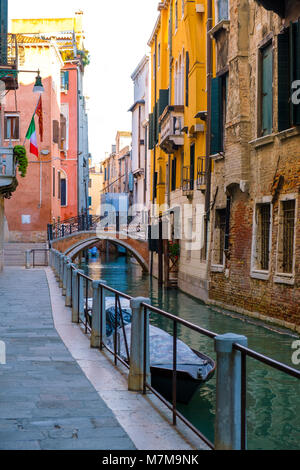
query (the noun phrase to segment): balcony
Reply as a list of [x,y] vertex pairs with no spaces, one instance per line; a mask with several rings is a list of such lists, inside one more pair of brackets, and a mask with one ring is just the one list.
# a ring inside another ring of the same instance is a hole
[[4,195],[4,197],[10,197],[12,192],[14,192],[17,187],[18,183],[16,177],[16,160],[12,148],[0,147],[0,195]]
[[0,34],[0,78],[5,84],[6,90],[16,90],[18,87],[18,48],[17,39],[16,35],[10,34]]
[[197,189],[201,191],[201,192],[205,192],[206,188],[206,184],[205,165],[205,157],[198,157],[197,162]]
[[184,134],[182,130],[184,126],[184,106],[177,106],[170,106],[166,107],[160,119],[161,131],[160,133],[161,137],[160,142],[160,146],[166,154],[173,154],[177,150],[184,145]]

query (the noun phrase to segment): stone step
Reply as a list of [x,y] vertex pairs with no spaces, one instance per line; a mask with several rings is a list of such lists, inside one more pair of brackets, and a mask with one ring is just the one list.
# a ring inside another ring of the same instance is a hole
[[[32,250],[47,249],[47,243],[4,243],[4,266],[25,266],[25,254],[27,250]],[[45,258],[45,253],[36,253],[36,259],[39,263],[39,260],[43,261]]]

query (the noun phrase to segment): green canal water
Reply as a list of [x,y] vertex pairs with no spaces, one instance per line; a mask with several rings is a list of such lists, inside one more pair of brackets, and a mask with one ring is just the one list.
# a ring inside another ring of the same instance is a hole
[[[109,261],[105,256],[91,261],[82,268],[94,279],[101,279],[107,281],[108,285],[132,296],[150,297],[152,304],[204,328],[220,334],[231,332],[247,336],[250,348],[293,367],[292,360],[292,343],[300,337],[288,331],[271,327],[226,311],[218,311],[177,290],[164,290],[159,288],[157,281],[142,273],[141,268],[123,257],[110,257]],[[247,363],[247,418],[248,448],[252,450],[300,450],[300,381],[248,358]],[[215,390],[215,377],[199,390],[189,405],[180,405],[179,409],[191,422],[213,442],[214,438]],[[179,325],[178,330],[180,339],[193,348],[215,358],[213,341]],[[167,319],[151,315],[151,323],[172,334],[172,323]]]

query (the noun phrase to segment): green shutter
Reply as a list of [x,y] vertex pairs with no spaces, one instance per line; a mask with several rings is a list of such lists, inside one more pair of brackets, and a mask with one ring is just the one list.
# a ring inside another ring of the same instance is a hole
[[159,125],[159,103],[158,101],[155,105],[154,112],[154,121],[155,119],[154,126],[155,130],[154,135],[155,135],[154,142],[156,144],[158,143],[159,137],[159,130],[160,132]]
[[163,113],[165,109],[169,104],[169,89],[163,89],[159,90],[159,115],[160,117]]
[[[293,24],[293,35],[294,45],[293,50],[294,48],[294,80],[300,80],[300,25],[299,20],[297,23]],[[295,104],[294,106],[293,104],[293,124],[296,125],[300,125],[300,105]]]
[[291,87],[289,68],[289,34],[287,30],[283,33],[278,35],[278,131],[280,132],[291,127],[290,116],[290,85]]
[[8,24],[8,1],[6,0],[1,0],[0,5],[0,32],[1,36],[0,47],[0,65],[7,65],[7,50],[8,46],[7,42]]
[[153,131],[153,113],[150,113],[149,116],[149,149],[152,150],[153,150],[154,146]]
[[68,90],[69,90],[69,71],[65,71],[64,74],[65,72],[65,89]]
[[222,81],[221,77],[217,77],[212,80],[212,88],[211,111],[211,154],[213,155],[218,153],[222,151],[222,134],[221,130],[222,122]]
[[268,135],[272,133],[273,127],[273,48],[272,44],[262,49],[262,109],[262,117],[261,122],[262,126],[261,131],[262,136]]

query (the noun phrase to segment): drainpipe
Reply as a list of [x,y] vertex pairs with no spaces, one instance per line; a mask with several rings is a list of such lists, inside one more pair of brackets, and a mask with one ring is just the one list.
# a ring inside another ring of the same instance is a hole
[[212,28],[213,24],[212,13],[212,0],[208,0],[207,3],[207,121],[206,144],[206,157],[205,161],[206,165],[205,172],[206,187],[205,200],[205,258],[208,259],[208,238],[209,228],[210,214],[211,184],[211,160],[210,156],[211,150],[211,111],[212,77],[213,68],[212,57],[212,40],[209,32]]
[[[154,94],[154,102],[156,105],[157,95],[157,35],[155,38],[155,58],[153,66],[154,66],[154,89],[155,87]],[[155,201],[155,196],[154,198],[155,190],[154,188],[155,184],[156,162],[156,144],[154,145],[153,154],[153,180],[152,201],[153,205],[152,210],[152,215],[154,215],[153,213]],[[150,274],[152,278],[153,273],[153,269],[154,255],[152,250],[151,252],[150,269]]]

